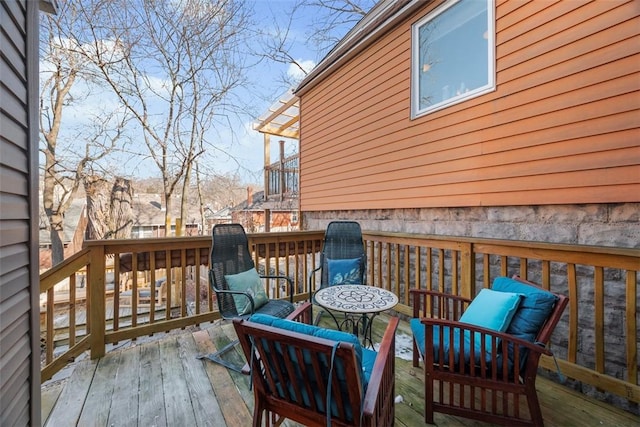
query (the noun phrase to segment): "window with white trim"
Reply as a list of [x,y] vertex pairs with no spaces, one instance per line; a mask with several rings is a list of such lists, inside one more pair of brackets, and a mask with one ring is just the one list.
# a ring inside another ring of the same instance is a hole
[[495,89],[495,41],[494,0],[452,0],[446,2],[412,26],[412,48],[411,115],[415,118],[491,91]]

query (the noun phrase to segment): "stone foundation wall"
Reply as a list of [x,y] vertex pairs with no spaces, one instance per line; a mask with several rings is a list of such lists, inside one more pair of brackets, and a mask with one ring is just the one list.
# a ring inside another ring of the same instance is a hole
[[[304,212],[303,222],[305,230],[323,230],[332,220],[354,220],[359,222],[364,230],[487,238],[554,243],[606,246],[626,248],[640,248],[640,203],[598,204],[574,205],[404,209],[390,210],[367,210],[331,212]],[[625,354],[625,279],[619,270],[604,269],[605,330],[606,374],[619,378],[625,378],[627,374]],[[579,310],[578,329],[578,357],[577,362],[585,366],[593,367],[595,358],[594,333],[595,315],[594,310]],[[593,268],[577,265],[579,307],[594,307]],[[569,385],[576,389],[640,415],[640,406],[621,397],[602,392],[589,385],[570,380]],[[564,318],[558,326],[552,340],[552,348],[561,359],[566,357],[568,322]],[[551,274],[552,289],[562,293],[566,292],[566,267],[553,263]],[[531,280],[537,281],[540,270],[539,261],[529,260]],[[482,281],[482,259],[476,267],[477,281]],[[499,265],[491,263],[492,278],[499,274]],[[518,271],[519,265],[511,265],[508,271]],[[640,306],[640,291],[637,299],[636,306]],[[637,338],[640,343],[640,330]]]
[[304,230],[324,229],[331,220],[357,220],[364,230],[429,234],[502,239],[607,246],[630,248],[640,248],[640,203],[626,203],[622,204],[602,204],[487,207],[403,209],[391,210],[370,210],[307,212],[303,213]]

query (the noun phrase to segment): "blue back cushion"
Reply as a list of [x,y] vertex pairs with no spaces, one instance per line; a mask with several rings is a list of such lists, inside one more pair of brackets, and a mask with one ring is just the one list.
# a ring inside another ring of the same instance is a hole
[[327,259],[328,279],[328,285],[353,284],[361,284],[360,267],[361,258],[354,258],[352,259]]
[[[511,292],[516,292],[524,296],[506,332],[517,337],[534,343],[539,331],[551,313],[558,298],[553,294],[545,290],[515,280],[507,277],[498,277],[493,281],[492,289],[500,291]],[[520,370],[525,367],[528,352],[526,348],[521,347],[520,366]],[[508,354],[508,359],[509,370],[512,371],[514,359],[514,350],[512,345],[509,345]]]
[[552,311],[558,297],[547,291],[506,277],[499,277],[494,280],[492,288],[494,290],[504,292],[514,292],[524,296],[506,331],[508,333],[531,342],[534,342],[538,332]]

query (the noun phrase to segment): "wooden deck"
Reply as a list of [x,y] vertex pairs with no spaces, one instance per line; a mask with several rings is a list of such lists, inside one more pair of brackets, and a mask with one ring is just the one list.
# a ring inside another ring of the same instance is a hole
[[[212,352],[234,338],[233,326],[227,322],[217,322],[144,342],[123,343],[121,350],[114,350],[98,361],[84,360],[76,362],[71,375],[64,379],[54,379],[42,385],[42,424],[49,426],[240,426],[250,426],[252,421],[253,393],[249,389],[249,378],[205,360],[199,360],[197,356]],[[640,426],[640,418],[630,413],[590,398],[539,376],[537,386],[546,426]],[[398,357],[396,361],[396,395],[402,397],[402,402],[396,404],[396,425],[410,427],[424,425],[424,395],[421,369],[412,368],[410,361]],[[475,426],[487,424],[436,413],[436,423],[440,426]],[[397,335],[399,340],[411,338],[407,322],[401,322]],[[382,316],[375,320],[374,341],[380,338],[375,332],[385,324]],[[240,352],[230,355],[239,362],[243,361]],[[285,422],[288,427],[296,423]]]

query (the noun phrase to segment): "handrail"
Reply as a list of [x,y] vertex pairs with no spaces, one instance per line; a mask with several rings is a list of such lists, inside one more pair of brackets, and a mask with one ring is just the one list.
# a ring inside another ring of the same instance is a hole
[[[552,338],[551,345],[563,374],[592,387],[610,392],[634,402],[640,402],[640,388],[638,384],[637,347],[638,278],[640,267],[640,250],[608,247],[369,231],[363,233],[366,247],[368,283],[394,292],[400,300],[396,310],[400,315],[411,316],[409,289],[426,288],[472,297],[483,287],[488,287],[495,277],[516,274],[570,297],[570,305]],[[41,318],[47,357],[42,372],[42,381],[48,379],[70,359],[91,348],[91,358],[102,357],[106,344],[216,320],[219,314],[208,285],[206,272],[211,244],[211,236],[88,241],[83,250],[41,275],[40,289],[46,303]],[[315,283],[306,280],[317,264],[324,231],[297,231],[247,234],[257,267],[270,273],[287,275],[294,280],[296,302],[305,300]],[[62,286],[64,281],[69,285],[68,299],[59,302],[53,285]],[[76,276],[81,272],[87,275],[86,289],[76,288]],[[67,345],[70,349],[54,358],[55,340]],[[155,282],[164,278],[167,282],[166,291],[156,293]],[[279,286],[267,290],[271,298],[284,297]],[[555,371],[553,360],[546,358],[541,361],[541,366]],[[63,311],[70,323],[53,327]],[[113,283],[106,283],[107,272],[113,272]]]

